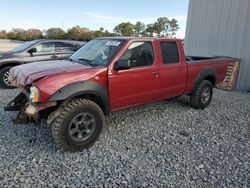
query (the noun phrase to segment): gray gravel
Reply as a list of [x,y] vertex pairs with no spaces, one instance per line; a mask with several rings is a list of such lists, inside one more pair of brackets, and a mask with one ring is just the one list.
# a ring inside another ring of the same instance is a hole
[[[27,187],[35,187],[36,185],[54,187],[82,187],[86,186],[95,187],[156,187],[250,187],[250,94],[215,90],[213,101],[206,110],[195,110],[188,106],[187,97],[182,97],[176,100],[165,101],[114,113],[107,120],[107,127],[103,131],[100,138],[92,148],[78,153],[71,153],[60,150],[54,145],[50,129],[43,125],[12,125],[11,120],[15,113],[5,112],[0,107],[0,187],[20,186]],[[3,106],[17,94],[18,90],[0,90],[0,105]]]

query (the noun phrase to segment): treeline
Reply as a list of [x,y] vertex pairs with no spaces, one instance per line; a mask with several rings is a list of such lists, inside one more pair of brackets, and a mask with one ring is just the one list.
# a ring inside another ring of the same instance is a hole
[[87,41],[97,37],[116,36],[149,36],[168,37],[173,38],[176,34],[179,29],[178,23],[176,19],[169,19],[165,17],[159,17],[155,23],[145,25],[145,24],[139,21],[134,24],[127,22],[123,22],[119,24],[114,28],[113,32],[110,32],[102,27],[98,30],[91,30],[87,28],[78,26],[73,27],[67,30],[67,32],[60,28],[51,28],[47,30],[31,29],[26,30],[17,28],[13,29],[9,32],[4,31],[0,31],[0,39],[8,39],[25,41],[44,38],[53,39],[61,39],[78,40]]
[[133,24],[129,22],[125,22],[121,23],[115,27],[113,31],[114,31],[115,34],[125,36],[150,36],[167,37],[171,38],[175,37],[176,34],[179,29],[178,21],[175,19],[169,19],[166,17],[159,17],[155,23],[147,24],[146,26],[145,24],[139,21],[134,25]]
[[8,32],[4,31],[0,31],[0,39],[8,39],[26,41],[37,39],[47,38],[48,39],[64,39],[75,40],[86,41],[90,40],[94,38],[106,36],[113,36],[113,34],[102,28],[96,31],[88,30],[90,29],[78,26],[77,26],[70,28],[66,33],[63,29],[59,28],[51,28],[47,30],[42,31],[38,29],[30,29],[26,30],[17,28],[18,29],[12,29],[12,31]]

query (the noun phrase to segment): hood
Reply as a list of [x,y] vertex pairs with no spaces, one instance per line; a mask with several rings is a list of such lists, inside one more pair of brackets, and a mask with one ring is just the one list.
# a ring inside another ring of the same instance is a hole
[[10,52],[0,52],[0,56],[3,56],[1,57],[6,56],[13,55],[15,53],[8,51]]
[[67,72],[76,72],[85,69],[91,68],[91,67],[74,62],[69,61],[65,60],[59,60],[55,61],[44,61],[31,63],[14,67],[10,69],[10,73],[9,77],[10,81],[14,86],[18,87],[22,86],[26,86],[44,77],[60,73]]

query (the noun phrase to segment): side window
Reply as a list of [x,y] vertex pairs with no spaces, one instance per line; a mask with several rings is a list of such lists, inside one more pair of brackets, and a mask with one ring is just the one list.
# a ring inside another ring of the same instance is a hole
[[135,42],[130,45],[121,58],[121,60],[129,60],[131,68],[136,67],[138,67],[152,65],[154,61],[154,55],[153,48],[151,42]]
[[177,45],[175,42],[161,42],[160,44],[162,55],[164,65],[165,64],[172,64],[179,63],[179,55]]
[[61,52],[64,53],[62,52],[68,53],[66,52],[70,53],[74,52],[78,47],[78,46],[73,44],[61,42],[57,42],[56,45],[56,50],[57,52]]
[[37,49],[37,53],[54,53],[55,51],[55,43],[53,42],[46,42],[38,44],[35,48]]

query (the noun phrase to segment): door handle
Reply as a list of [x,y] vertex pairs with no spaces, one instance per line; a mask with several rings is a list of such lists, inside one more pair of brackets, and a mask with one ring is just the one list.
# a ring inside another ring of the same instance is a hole
[[55,55],[52,55],[51,58],[57,58],[59,56]]
[[156,71],[152,71],[153,76],[154,75],[158,75],[158,72]]
[[178,67],[177,70],[179,72],[183,71],[183,68],[182,67]]

